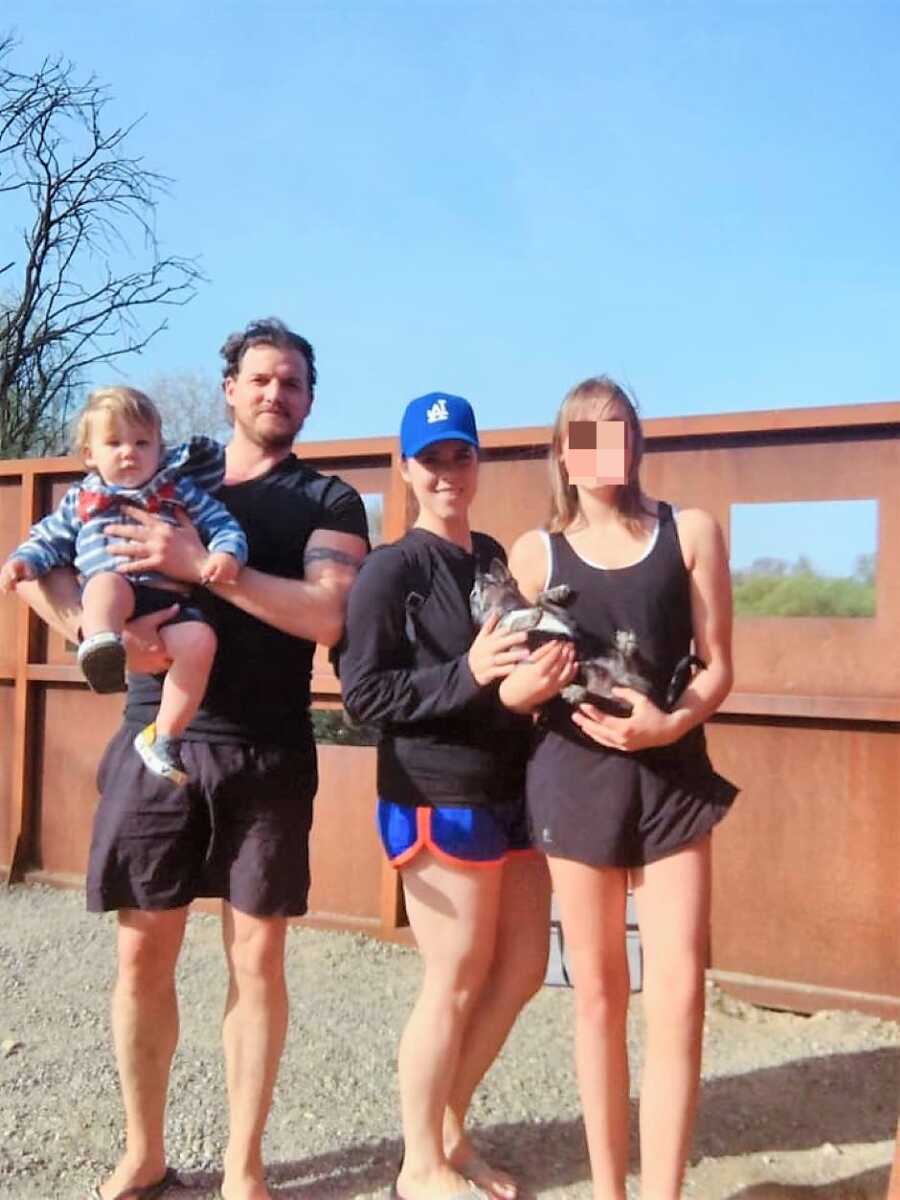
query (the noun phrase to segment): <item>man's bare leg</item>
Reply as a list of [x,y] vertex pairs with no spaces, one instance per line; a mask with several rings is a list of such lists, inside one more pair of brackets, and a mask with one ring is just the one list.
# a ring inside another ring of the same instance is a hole
[[101,1196],[108,1200],[130,1187],[145,1186],[161,1178],[165,1172],[164,1121],[169,1072],[178,1037],[178,1012],[174,981],[175,968],[185,929],[187,908],[160,911],[121,910],[118,915],[118,971],[112,999],[112,1030],[126,1122],[126,1149],[113,1174],[101,1185]]
[[285,917],[254,917],[223,903],[223,939],[230,978],[223,1027],[230,1124],[229,1140],[225,1155],[222,1193],[226,1200],[272,1200],[264,1179],[262,1141],[286,1034],[288,1010],[284,973]]

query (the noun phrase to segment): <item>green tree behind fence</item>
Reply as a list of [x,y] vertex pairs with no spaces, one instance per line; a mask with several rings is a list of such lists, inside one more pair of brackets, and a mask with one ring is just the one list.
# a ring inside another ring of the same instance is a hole
[[875,579],[876,555],[859,555],[853,574],[845,577],[827,576],[816,571],[807,557],[801,555],[793,564],[779,558],[763,558],[755,560],[750,567],[732,571],[735,614],[739,616],[791,616],[870,617],[875,615]]

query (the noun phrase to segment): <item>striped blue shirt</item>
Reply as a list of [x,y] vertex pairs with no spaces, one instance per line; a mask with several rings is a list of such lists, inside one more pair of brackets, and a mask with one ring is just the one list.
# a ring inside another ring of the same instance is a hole
[[[107,485],[94,471],[69,488],[56,510],[32,527],[28,539],[8,557],[28,562],[39,576],[58,566],[73,565],[84,580],[102,571],[115,571],[123,559],[110,553],[106,526],[132,522],[121,509],[125,504],[146,510],[173,524],[179,509],[189,517],[209,551],[230,553],[244,566],[249,552],[244,532],[225,507],[205,490],[218,488],[224,477],[224,448],[208,438],[197,438],[165,451],[158,471],[147,483],[135,489]],[[128,575],[132,582],[155,585],[163,578],[157,572]]]

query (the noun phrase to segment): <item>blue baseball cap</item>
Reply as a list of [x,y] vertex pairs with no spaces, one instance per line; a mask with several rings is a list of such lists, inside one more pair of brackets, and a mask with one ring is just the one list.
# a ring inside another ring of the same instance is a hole
[[407,406],[402,419],[400,434],[401,451],[404,457],[413,457],[433,443],[453,439],[462,440],[477,448],[479,444],[474,413],[470,404],[464,398],[441,392],[433,392],[411,400]]

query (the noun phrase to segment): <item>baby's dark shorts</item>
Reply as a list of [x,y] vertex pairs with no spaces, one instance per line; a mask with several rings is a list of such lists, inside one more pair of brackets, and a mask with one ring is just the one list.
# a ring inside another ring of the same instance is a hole
[[298,916],[306,912],[310,878],[308,844],[317,779],[315,753],[270,745],[183,741],[181,751],[190,782],[179,787],[147,770],[132,743],[138,729],[123,725],[110,742],[99,765],[97,781],[100,797],[95,819],[86,880],[87,906],[91,912],[124,909],[162,910],[183,907],[198,897],[222,897],[243,913],[260,916]]
[[197,604],[192,602],[190,596],[166,589],[129,581],[135,596],[135,607],[129,620],[170,608],[176,602],[179,606],[177,613],[163,622],[161,627],[189,622],[197,622],[210,625],[210,619]]

